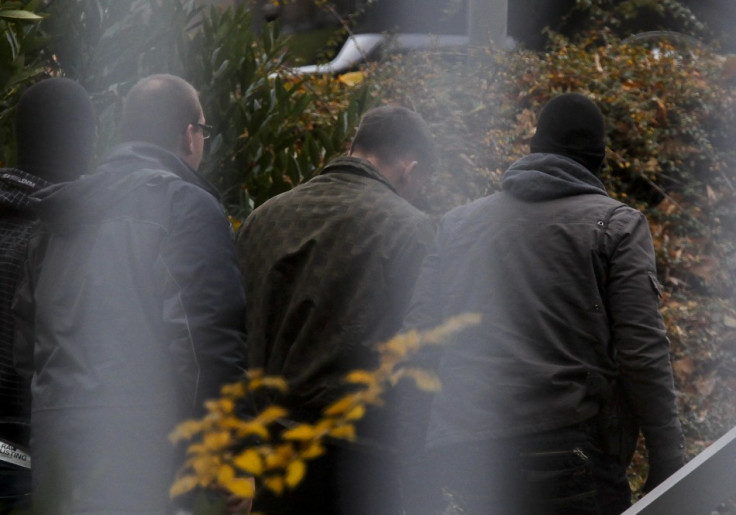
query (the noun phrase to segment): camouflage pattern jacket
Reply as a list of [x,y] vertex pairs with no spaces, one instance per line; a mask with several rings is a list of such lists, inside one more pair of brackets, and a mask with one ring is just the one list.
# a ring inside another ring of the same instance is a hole
[[238,238],[238,250],[248,304],[249,365],[263,368],[267,374],[283,375],[290,383],[292,395],[287,403],[297,418],[312,419],[318,417],[322,409],[341,394],[340,380],[347,371],[357,368],[371,368],[375,363],[374,344],[390,338],[399,330],[421,262],[433,240],[434,226],[429,217],[403,199],[368,161],[352,157],[341,157],[328,164],[319,176],[263,204],[247,219]]

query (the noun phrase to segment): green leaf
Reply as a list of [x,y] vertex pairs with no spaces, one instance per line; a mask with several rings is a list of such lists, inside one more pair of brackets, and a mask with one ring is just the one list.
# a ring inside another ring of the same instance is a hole
[[0,10],[0,19],[5,19],[11,21],[39,21],[45,18],[32,12],[24,10]]

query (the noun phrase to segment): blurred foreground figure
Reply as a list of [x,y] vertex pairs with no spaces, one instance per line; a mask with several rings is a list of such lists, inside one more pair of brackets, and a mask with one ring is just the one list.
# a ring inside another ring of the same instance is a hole
[[[340,382],[346,373],[357,368],[373,368],[377,363],[373,345],[390,338],[399,329],[422,260],[432,242],[434,227],[427,216],[407,202],[433,169],[434,154],[432,138],[424,121],[417,113],[401,107],[386,106],[372,110],[363,117],[348,156],[335,159],[317,177],[263,204],[247,219],[237,242],[248,304],[249,364],[271,375],[281,375],[290,382],[290,395],[283,400],[293,420],[312,422],[320,418],[323,409],[347,392]],[[395,457],[388,447],[393,442],[388,427],[389,408],[379,409],[358,426],[358,442],[329,441],[326,454],[309,463],[306,478],[296,489],[276,498],[264,491],[256,500],[255,510],[273,514],[389,514],[398,512],[399,501]]]
[[39,234],[31,240],[26,277],[15,300],[21,332],[16,357],[32,374],[32,436],[34,507],[38,513],[166,513],[177,453],[166,437],[180,420],[201,414],[203,401],[219,395],[220,384],[239,378],[245,365],[244,304],[231,229],[212,186],[195,172],[201,161],[207,128],[196,90],[184,80],[170,75],[155,75],[141,80],[129,93],[124,104],[121,132],[125,142],[113,149],[93,174],[45,189],[33,197],[42,223]]
[[[443,387],[432,402],[426,442],[435,486],[447,486],[471,514],[619,514],[631,504],[626,474],[640,428],[646,440],[650,467],[646,489],[653,488],[681,466],[683,458],[682,434],[676,408],[668,341],[658,307],[660,295],[651,236],[644,214],[608,197],[598,176],[605,154],[604,118],[595,104],[579,94],[565,94],[551,100],[541,112],[529,155],[515,162],[503,175],[501,192],[453,210],[442,218],[435,247],[424,263],[406,327],[429,327],[456,313],[477,312],[483,316],[481,324],[462,333],[445,348],[438,365]],[[419,513],[433,513],[438,499],[425,494]]]
[[72,80],[63,78],[50,78],[33,85],[24,92],[17,106],[15,124],[18,162],[16,168],[0,169],[0,310],[0,513],[5,513],[12,508],[30,507],[31,477],[31,462],[28,446],[30,431],[30,384],[14,371],[13,350],[15,335],[15,324],[11,306],[16,286],[20,278],[26,255],[26,249],[35,221],[29,199],[31,194],[50,184],[74,179],[87,171],[95,138],[95,119],[91,102],[84,88]]

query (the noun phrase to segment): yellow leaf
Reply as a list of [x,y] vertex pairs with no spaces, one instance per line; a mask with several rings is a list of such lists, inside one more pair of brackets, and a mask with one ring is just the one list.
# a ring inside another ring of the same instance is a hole
[[329,435],[333,437],[353,441],[356,437],[356,433],[355,428],[352,424],[348,424],[335,428],[329,432]]
[[362,405],[357,405],[348,412],[345,416],[345,420],[359,420],[364,416],[365,412],[365,407]]
[[277,419],[282,418],[288,415],[288,411],[282,407],[276,406],[270,406],[258,414],[255,420],[262,424],[269,424]]
[[262,378],[264,375],[264,370],[261,368],[251,368],[253,369],[248,369],[246,373],[246,377],[251,380],[259,378]]
[[419,334],[416,330],[412,330],[405,333],[400,334],[392,338],[388,341],[378,346],[378,349],[381,354],[393,354],[402,357],[406,355],[410,351],[416,350],[419,346],[420,342]]
[[243,498],[252,498],[254,494],[254,483],[252,479],[248,478],[235,477],[235,470],[229,465],[224,465],[219,470],[217,480],[218,484],[237,496]]
[[235,398],[242,398],[246,393],[245,385],[241,382],[235,382],[237,383],[226,384],[222,386],[221,391],[221,395]]
[[262,386],[277,389],[285,393],[288,389],[288,384],[286,380],[281,377],[273,376],[265,376],[262,381]]
[[238,434],[241,436],[251,435],[255,435],[259,436],[264,439],[269,439],[269,434],[265,427],[259,424],[255,423],[247,423],[241,425],[238,430]]
[[221,410],[224,414],[232,414],[234,411],[235,404],[232,399],[225,398],[221,399],[220,399],[219,403]]
[[312,443],[303,451],[301,453],[302,458],[307,459],[313,459],[325,453],[325,448],[317,441]]
[[196,487],[198,483],[197,477],[189,475],[187,475],[179,478],[174,482],[170,489],[169,494],[171,498],[173,498],[186,493],[190,491]]
[[364,370],[356,370],[351,372],[346,376],[345,380],[350,383],[354,383],[370,385],[376,385],[377,379],[374,373]]
[[230,433],[226,431],[218,431],[205,434],[203,440],[203,445],[208,449],[214,451],[220,450],[230,445],[231,443]]
[[309,440],[314,438],[316,434],[313,426],[306,424],[301,424],[297,426],[284,432],[282,436],[283,440]]
[[214,413],[221,414],[231,414],[234,409],[234,403],[232,399],[226,398],[222,398],[215,400],[207,401],[206,405],[209,411]]
[[278,453],[270,453],[265,456],[265,462],[267,470],[271,470],[279,468],[285,468],[289,460],[286,456]]
[[369,405],[383,406],[384,402],[382,398],[381,399],[382,390],[377,384],[376,386],[367,388],[361,392],[362,398],[363,403]]
[[286,471],[285,482],[288,487],[293,488],[301,481],[304,476],[306,472],[306,465],[304,461],[300,460],[297,460],[289,464]]
[[441,325],[427,331],[422,332],[420,336],[421,340],[421,345],[438,345],[446,342],[449,336],[472,325],[477,325],[481,320],[481,315],[477,313],[465,313],[450,318]]
[[398,373],[399,379],[403,377],[409,377],[413,379],[420,390],[431,392],[436,392],[441,390],[441,383],[438,377],[434,373],[419,369],[403,369]]
[[275,376],[265,376],[261,377],[256,377],[251,380],[249,386],[252,389],[264,388],[264,387],[277,389],[280,391],[284,392],[288,390],[288,384],[283,378]]
[[222,484],[229,492],[238,497],[243,499],[247,498],[252,499],[255,494],[254,482],[252,478],[238,478],[240,477],[229,480],[226,484]]
[[257,422],[239,422],[237,428],[238,436],[257,435],[264,439],[269,439],[269,434],[266,428],[261,424]]
[[235,472],[232,466],[228,465],[223,465],[219,470],[217,479],[220,484],[224,485],[235,477]]
[[207,450],[204,445],[200,444],[202,443],[199,443],[195,444],[191,444],[187,449],[187,454],[202,454],[207,452]]
[[223,416],[219,421],[219,428],[229,430],[238,428],[244,423],[240,419],[233,415]]
[[319,434],[323,434],[329,430],[330,428],[334,426],[335,422],[332,418],[323,418],[318,420],[314,427],[315,432],[319,435]]
[[278,476],[272,476],[264,479],[264,485],[270,490],[277,495],[281,495],[284,489],[284,479]]
[[234,218],[235,217],[229,216],[228,215],[228,219],[232,227],[233,231],[237,232],[238,230],[242,225],[242,220]]
[[247,449],[236,457],[233,461],[234,465],[243,470],[254,475],[260,475],[263,470],[263,462],[258,452],[251,449]]
[[219,472],[220,461],[217,459],[209,455],[204,455],[202,456],[197,456],[191,460],[191,465],[195,472],[200,482],[206,484],[214,480],[217,476]]
[[328,416],[334,416],[339,415],[347,411],[352,408],[356,401],[356,394],[350,394],[340,399],[329,406],[324,410],[324,414]]
[[364,80],[364,76],[363,72],[358,71],[356,72],[351,72],[343,74],[338,77],[338,81],[348,86],[354,86],[363,82]]
[[182,440],[190,440],[193,436],[201,431],[204,425],[201,420],[186,420],[178,425],[169,435],[169,439],[172,443],[176,443]]

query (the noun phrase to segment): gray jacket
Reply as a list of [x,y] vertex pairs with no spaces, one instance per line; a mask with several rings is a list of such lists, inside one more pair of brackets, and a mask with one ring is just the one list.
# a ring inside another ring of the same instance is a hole
[[159,147],[142,143],[127,143],[116,148],[93,174],[47,188],[33,196],[42,227],[30,244],[26,276],[19,289],[15,304],[20,330],[16,354],[17,363],[32,376],[32,449],[34,466],[34,489],[41,499],[75,490],[78,504],[57,507],[62,512],[86,511],[119,512],[164,512],[174,468],[174,450],[166,438],[178,421],[201,414],[203,400],[217,396],[221,384],[239,378],[245,366],[244,317],[245,302],[236,261],[232,231],[212,187],[176,156]]
[[480,312],[483,322],[457,335],[445,348],[438,366],[443,388],[432,403],[428,434],[428,447],[541,432],[580,423],[597,415],[615,378],[622,384],[652,455],[667,459],[681,454],[681,430],[676,409],[668,340],[658,306],[660,293],[655,271],[654,251],[647,221],[641,213],[607,196],[602,183],[585,168],[569,158],[551,154],[532,154],[514,163],[502,178],[503,191],[455,209],[442,218],[435,247],[424,263],[406,325],[410,327],[429,327],[450,316],[466,312]]

